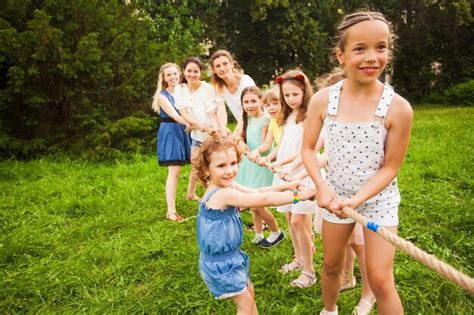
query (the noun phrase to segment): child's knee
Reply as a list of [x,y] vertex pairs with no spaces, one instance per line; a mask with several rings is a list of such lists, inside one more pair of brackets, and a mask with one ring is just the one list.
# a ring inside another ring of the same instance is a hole
[[305,228],[305,223],[304,216],[298,215],[293,215],[291,218],[290,225],[291,225],[293,229],[300,230],[304,228]]
[[251,211],[259,215],[260,215],[260,213],[265,209],[263,208],[251,208]]
[[336,276],[340,274],[341,274],[343,268],[343,264],[340,263],[340,260],[325,259],[323,263],[323,272],[326,274],[330,276]]
[[394,286],[394,281],[393,276],[390,272],[386,272],[378,270],[379,271],[374,271],[370,270],[372,271],[368,271],[368,276],[369,284],[373,292],[377,295],[382,295],[386,292],[388,292],[392,290]]

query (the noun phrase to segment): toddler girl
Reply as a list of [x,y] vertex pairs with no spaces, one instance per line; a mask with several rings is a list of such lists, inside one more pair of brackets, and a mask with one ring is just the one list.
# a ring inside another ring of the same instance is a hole
[[308,189],[299,193],[295,191],[283,191],[296,188],[301,183],[296,181],[266,188],[254,189],[247,188],[234,182],[237,175],[240,158],[240,154],[235,143],[228,137],[210,136],[197,151],[193,159],[193,167],[206,188],[205,193],[199,205],[199,212],[197,218],[197,239],[200,251],[199,267],[202,278],[213,295],[216,299],[230,298],[236,303],[238,314],[257,314],[257,309],[254,298],[254,290],[249,278],[249,263],[248,256],[240,249],[243,239],[243,225],[236,207],[251,208],[280,205],[310,199],[314,194],[314,190]]

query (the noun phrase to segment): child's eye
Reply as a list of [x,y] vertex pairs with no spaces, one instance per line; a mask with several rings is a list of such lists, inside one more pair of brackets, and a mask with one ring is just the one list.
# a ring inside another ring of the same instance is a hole
[[364,51],[364,48],[360,47],[357,47],[353,50],[356,52],[360,52]]
[[238,164],[237,161],[234,161],[230,164],[233,166],[237,165]]
[[385,45],[381,45],[377,48],[382,51],[386,49],[388,47]]

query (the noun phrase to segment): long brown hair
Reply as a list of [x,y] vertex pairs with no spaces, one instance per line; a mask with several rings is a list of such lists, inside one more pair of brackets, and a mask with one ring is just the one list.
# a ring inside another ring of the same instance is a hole
[[210,67],[211,73],[211,85],[213,85],[216,90],[217,94],[221,94],[225,85],[225,81],[218,76],[215,72],[213,63],[217,58],[222,57],[226,57],[233,66],[233,72],[243,74],[243,71],[238,63],[229,51],[222,49],[213,53],[208,62]]
[[[244,89],[241,94],[241,104],[243,104],[243,100],[245,95],[251,93],[255,94],[261,101],[263,97],[263,95],[262,91],[257,87],[255,86],[251,86],[244,88]],[[242,138],[245,143],[247,142],[246,134],[247,134],[248,119],[248,115],[247,112],[243,109],[242,121],[243,119]]]
[[303,92],[303,101],[297,116],[296,119],[296,123],[303,122],[306,118],[306,113],[308,108],[308,104],[313,94],[313,89],[310,82],[308,78],[301,70],[296,69],[294,70],[290,70],[286,72],[282,75],[276,78],[277,84],[281,85],[280,86],[280,101],[282,105],[282,109],[281,114],[278,119],[278,123],[280,126],[285,124],[292,110],[285,100],[282,87],[283,83],[290,83],[301,89]]

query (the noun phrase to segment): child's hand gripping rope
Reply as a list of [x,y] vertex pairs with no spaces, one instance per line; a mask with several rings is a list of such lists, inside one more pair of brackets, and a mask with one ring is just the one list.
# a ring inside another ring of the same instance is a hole
[[[255,161],[253,162],[266,167],[271,171],[271,172],[277,174],[282,179],[287,182],[296,182],[300,183],[300,181],[294,179],[289,176],[281,167],[275,166],[271,163],[267,162],[260,164]],[[250,154],[251,154],[251,152],[249,148],[245,142],[243,142],[241,138],[237,138],[235,139],[238,148],[241,153],[247,155],[248,158]],[[306,189],[305,185],[300,184],[297,186],[297,190],[301,191]],[[313,189],[309,189],[309,191],[316,191]],[[314,200],[314,196],[313,198],[310,198],[310,200]]]
[[[440,260],[436,257],[424,251],[416,246],[412,243],[400,237],[374,222],[369,220],[358,212],[349,207],[344,207],[342,210],[342,214],[353,219],[364,227],[376,233],[388,242],[399,248],[415,259],[419,261],[449,280],[460,286],[472,294],[474,294],[474,279],[463,273],[457,270],[448,264]],[[281,178],[286,181],[290,181],[292,180],[288,174],[284,172],[281,168],[273,166],[271,163],[267,162],[263,164],[273,172],[281,174]],[[250,151],[245,143],[238,138],[238,143],[239,149],[242,149],[245,155]],[[298,187],[299,190],[304,189],[303,185]]]
[[446,278],[460,286],[472,294],[474,294],[474,279],[456,269],[432,255],[427,253],[410,242],[389,231],[383,227],[377,225],[377,223],[370,221],[365,217],[353,209],[348,207],[343,207],[342,213],[353,219],[365,227],[381,236],[385,240],[399,248],[408,254],[413,258],[419,261]]

